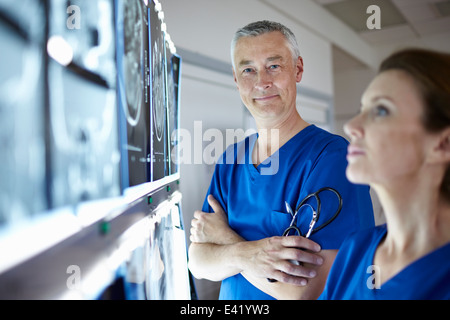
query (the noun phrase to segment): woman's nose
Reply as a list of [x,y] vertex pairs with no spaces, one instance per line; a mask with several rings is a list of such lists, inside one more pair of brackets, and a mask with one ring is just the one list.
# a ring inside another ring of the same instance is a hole
[[362,128],[361,114],[358,114],[348,121],[344,126],[344,131],[347,136],[353,140],[353,139],[362,137],[364,133],[363,126]]

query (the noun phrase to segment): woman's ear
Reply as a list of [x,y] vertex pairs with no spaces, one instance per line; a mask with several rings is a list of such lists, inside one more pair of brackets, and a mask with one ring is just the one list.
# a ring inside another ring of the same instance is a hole
[[433,162],[437,163],[441,162],[442,163],[450,163],[450,128],[445,129],[445,130],[438,134],[436,141],[433,148],[431,158]]

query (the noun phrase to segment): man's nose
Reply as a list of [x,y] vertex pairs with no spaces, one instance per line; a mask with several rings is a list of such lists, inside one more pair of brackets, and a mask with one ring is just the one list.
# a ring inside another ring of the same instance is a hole
[[271,86],[272,88],[273,81],[272,77],[268,74],[269,73],[265,71],[259,73],[256,85],[255,84],[256,89],[263,91],[269,89]]

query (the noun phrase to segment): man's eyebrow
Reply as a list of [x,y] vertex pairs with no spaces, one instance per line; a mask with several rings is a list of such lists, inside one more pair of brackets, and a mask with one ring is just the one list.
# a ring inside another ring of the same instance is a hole
[[278,60],[283,60],[283,57],[279,55],[278,55],[271,57],[267,58],[267,61],[270,61],[268,62]]
[[249,65],[253,63],[252,62],[251,60],[244,60],[240,61],[240,62],[238,66],[240,67],[245,65]]

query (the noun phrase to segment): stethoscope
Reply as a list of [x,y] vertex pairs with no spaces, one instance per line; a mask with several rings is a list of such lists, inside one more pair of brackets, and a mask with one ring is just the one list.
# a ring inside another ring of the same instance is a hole
[[[298,213],[303,206],[308,206],[312,211],[312,218],[309,227],[308,231],[304,237],[308,239],[311,235],[329,225],[339,214],[342,208],[342,198],[338,191],[330,187],[323,187],[317,191],[309,194],[301,201],[294,212],[291,207],[287,201],[285,201],[286,210],[292,217],[289,227],[284,230],[283,236],[288,236],[292,230],[299,236],[303,236],[301,230],[296,226],[296,222]],[[336,196],[338,200],[339,204],[337,209],[331,218],[327,221],[321,225],[315,228],[314,227],[319,219],[321,211],[321,200],[319,194],[324,191],[329,191],[333,192]],[[312,197],[316,198],[317,206],[315,210],[312,205],[306,202]]]
[[[342,198],[338,191],[330,187],[323,187],[317,191],[307,195],[299,204],[294,212],[291,207],[287,201],[285,201],[286,210],[292,217],[291,223],[288,228],[287,227],[283,233],[283,236],[289,236],[291,231],[294,231],[298,236],[303,236],[301,230],[296,226],[296,222],[298,213],[303,206],[308,206],[313,211],[311,222],[310,222],[308,231],[304,237],[309,238],[313,234],[322,229],[331,223],[339,214],[342,208]],[[329,191],[333,192],[336,196],[338,200],[339,204],[337,209],[331,218],[327,221],[321,225],[315,228],[314,227],[319,219],[321,210],[321,200],[319,194],[324,191]],[[306,202],[312,197],[316,198],[317,206],[315,210],[312,205]],[[268,278],[266,279],[270,282],[277,282],[277,280]],[[301,264],[297,261],[292,261],[294,264],[298,265]]]

